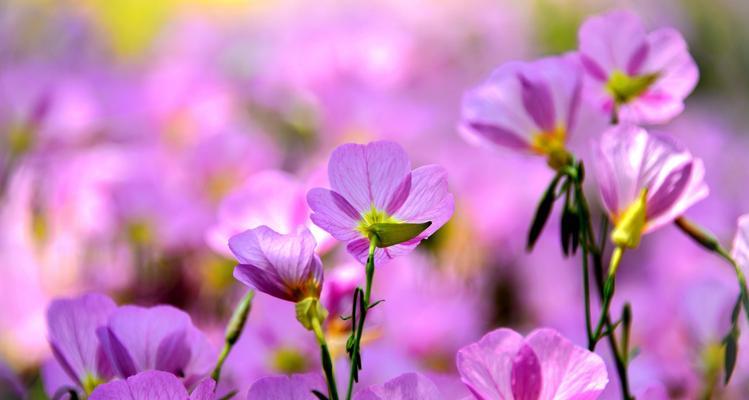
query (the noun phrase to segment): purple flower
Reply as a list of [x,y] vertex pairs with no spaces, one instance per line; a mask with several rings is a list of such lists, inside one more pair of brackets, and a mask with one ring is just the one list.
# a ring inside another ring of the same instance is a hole
[[264,225],[231,237],[228,245],[240,263],[234,270],[235,278],[247,285],[278,298],[294,302],[298,302],[310,297],[319,298],[323,279],[323,270],[321,260],[315,253],[316,241],[307,228],[302,228],[298,233],[280,234]]
[[[261,399],[302,400],[314,399],[311,393],[314,389],[324,393],[325,383],[319,374],[312,373],[308,374],[297,374],[290,376],[276,376],[261,378],[253,384],[248,393],[247,400]],[[415,373],[406,373],[381,385],[373,385],[358,392],[353,396],[354,400],[434,400],[443,399],[444,397],[433,382],[425,376]]]
[[117,380],[97,387],[90,396],[89,400],[188,400],[213,400],[215,397],[213,389],[216,383],[211,379],[205,379],[189,394],[178,377],[170,373],[161,371],[145,371],[122,380]]
[[97,334],[116,373],[123,379],[143,371],[152,370],[166,371],[184,378],[186,386],[190,386],[207,374],[215,361],[215,354],[207,339],[198,329],[193,326],[189,314],[170,306],[160,305],[149,308],[134,306],[122,306],[111,314],[107,326],[98,329]]
[[589,18],[581,27],[579,33],[579,43],[581,59],[594,90],[593,96],[605,112],[610,113],[616,109],[621,120],[640,124],[665,123],[680,113],[684,106],[683,101],[696,85],[699,73],[695,63],[688,51],[687,45],[679,32],[671,28],[663,28],[647,33],[640,19],[630,12],[615,11]]
[[412,170],[407,154],[398,144],[387,141],[377,141],[366,145],[344,144],[335,149],[328,164],[328,172],[331,189],[315,188],[309,191],[307,197],[308,203],[313,211],[311,218],[313,222],[339,240],[347,243],[347,250],[361,262],[366,263],[373,226],[380,223],[432,223],[428,228],[409,240],[384,248],[378,248],[375,254],[376,260],[390,259],[410,252],[424,239],[433,233],[448,221],[453,211],[453,196],[447,190],[446,170],[436,165],[428,165]]
[[693,157],[690,152],[668,137],[649,133],[644,129],[631,125],[621,125],[612,128],[605,132],[594,154],[596,159],[596,174],[604,204],[614,224],[612,239],[616,245],[627,247],[636,247],[642,235],[671,222],[695,203],[708,195],[708,186],[703,182],[704,168],[701,160]]
[[[49,342],[56,360],[72,381],[81,389],[88,394],[97,385],[111,378],[113,374],[111,366],[96,336],[96,330],[105,326],[111,313],[115,311],[116,305],[110,298],[99,294],[88,294],[77,298],[56,300],[52,302],[47,311],[47,318]],[[53,388],[53,393],[59,388]]]
[[554,330],[548,329],[537,329],[524,338],[513,330],[501,328],[487,334],[479,341],[463,348],[457,353],[457,366],[463,381],[478,399],[510,399],[523,400],[568,399],[585,400],[596,399],[604,389],[608,381],[605,364],[598,355],[571,343]]
[[461,130],[470,138],[476,138],[492,144],[550,157],[550,161],[562,163],[566,161],[565,144],[575,129],[575,124],[579,106],[582,83],[582,69],[575,55],[570,54],[562,56],[545,58],[534,62],[512,62],[504,65],[494,72],[487,81],[467,94],[463,100]]

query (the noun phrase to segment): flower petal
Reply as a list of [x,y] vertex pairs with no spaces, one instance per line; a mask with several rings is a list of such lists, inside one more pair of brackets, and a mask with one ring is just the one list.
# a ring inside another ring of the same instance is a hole
[[303,400],[315,399],[311,393],[313,389],[326,394],[326,385],[323,379],[319,374],[313,373],[308,374],[297,374],[290,376],[275,376],[262,378],[253,383],[247,395],[247,400],[264,399]]
[[541,373],[540,361],[534,352],[527,344],[523,344],[518,351],[513,360],[511,376],[511,386],[514,400],[538,400],[541,390],[543,381]]
[[100,349],[99,342],[96,335],[97,328],[105,325],[110,314],[116,309],[116,305],[110,298],[100,294],[87,294],[77,298],[57,300],[53,301],[47,310],[47,319],[49,338],[53,353],[60,364],[73,380],[80,383],[88,373],[100,378],[108,378],[111,374],[111,368]]
[[578,33],[579,49],[585,60],[586,67],[590,71],[605,71],[606,75],[615,70],[626,71],[633,57],[638,56],[642,46],[646,41],[646,31],[638,16],[628,11],[613,11],[608,13],[588,18],[582,25]]
[[560,399],[591,400],[597,398],[606,386],[608,382],[607,370],[604,361],[596,354],[573,344],[552,329],[539,329],[528,335],[525,342],[537,356],[540,362],[543,381],[542,391],[538,399]]
[[307,202],[314,213],[311,216],[311,220],[318,226],[328,232],[336,239],[342,241],[348,241],[361,236],[355,229],[361,219],[361,215],[349,202],[336,192],[320,188],[314,188],[309,191],[307,195]]
[[401,146],[393,142],[387,141],[377,141],[366,145],[352,144],[344,144],[335,149],[330,159],[328,166],[329,180],[333,190],[341,195],[360,213],[366,212],[374,205],[377,209],[384,210],[401,181],[410,172],[410,162],[407,155]]
[[386,382],[382,385],[377,385],[371,386],[357,393],[354,397],[355,400],[439,400],[444,398],[434,383],[426,377],[417,373],[406,373]]
[[479,341],[463,348],[457,352],[457,368],[463,381],[474,395],[479,399],[512,399],[511,376],[512,367],[514,358],[523,342],[522,336],[510,329],[501,328],[487,334]]
[[447,174],[443,167],[435,165],[427,165],[415,169],[412,173],[412,179],[411,190],[408,197],[400,208],[392,216],[400,221],[418,223],[431,221],[432,225],[418,237],[426,238],[444,225],[450,218],[454,210],[454,202],[452,194],[448,192]]
[[161,371],[146,371],[130,377],[125,380],[116,380],[112,382],[98,386],[92,393],[89,399],[92,400],[184,400],[188,398],[188,393],[180,380],[173,374]]

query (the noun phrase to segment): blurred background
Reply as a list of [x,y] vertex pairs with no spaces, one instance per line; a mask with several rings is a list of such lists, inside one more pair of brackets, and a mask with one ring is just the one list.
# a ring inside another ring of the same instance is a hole
[[[374,296],[387,300],[374,311],[365,346],[363,383],[380,383],[406,370],[428,373],[447,391],[463,391],[454,377],[454,352],[495,327],[506,326],[525,332],[548,325],[581,345],[585,340],[579,258],[563,259],[554,217],[533,254],[525,254],[525,236],[538,199],[552,175],[541,159],[467,145],[457,132],[461,95],[502,63],[575,50],[578,25],[589,15],[616,8],[633,9],[651,29],[672,25],[684,33],[702,76],[682,115],[664,128],[705,161],[711,196],[688,212],[688,216],[713,230],[728,247],[739,215],[749,212],[749,114],[749,3],[739,0],[594,1],[584,0],[301,1],[193,0],[5,0],[0,3],[0,379],[10,393],[23,386],[29,398],[44,398],[44,366],[51,356],[46,339],[45,310],[51,299],[93,291],[108,293],[121,304],[172,304],[187,311],[218,347],[233,306],[246,290],[231,277],[234,264],[225,243],[231,234],[262,224],[285,224],[310,187],[325,185],[327,157],[338,143],[391,139],[406,147],[415,165],[438,163],[447,168],[457,207],[453,220],[413,254],[377,269]],[[749,390],[749,356],[742,350],[731,385],[723,388],[720,343],[737,290],[732,271],[670,227],[648,236],[622,263],[613,311],[615,315],[627,299],[635,312],[632,343],[639,353],[629,368],[635,394],[656,389],[675,399],[695,398],[713,388],[715,398],[745,398]],[[227,363],[223,385],[244,392],[254,380],[265,375],[316,370],[318,363],[314,339],[294,321],[293,306],[258,294],[248,327]],[[333,313],[327,329],[343,371],[346,328],[336,317],[347,311],[350,291],[363,278],[362,267],[320,231],[316,232],[326,268],[325,300]],[[574,138],[573,147],[585,155],[596,129]],[[617,378],[612,367],[605,398],[618,398]],[[593,182],[589,196],[600,213]]]

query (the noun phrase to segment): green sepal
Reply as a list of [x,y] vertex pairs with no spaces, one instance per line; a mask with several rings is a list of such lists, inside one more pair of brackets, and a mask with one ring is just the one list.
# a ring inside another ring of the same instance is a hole
[[737,358],[739,333],[738,329],[734,329],[722,341],[725,349],[724,356],[724,384],[728,384],[735,368]]
[[317,320],[318,324],[326,319],[328,315],[328,312],[321,303],[317,297],[308,297],[296,303],[295,308],[297,320],[308,330],[313,330],[313,320]]
[[644,93],[658,78],[659,74],[648,74],[632,76],[620,71],[614,71],[611,75],[606,85],[606,89],[614,98],[617,104],[625,104],[638,97]]
[[422,223],[377,223],[371,224],[368,228],[368,232],[370,236],[370,240],[374,240],[377,247],[383,248],[406,242],[416,237],[427,229],[433,223],[430,221]]

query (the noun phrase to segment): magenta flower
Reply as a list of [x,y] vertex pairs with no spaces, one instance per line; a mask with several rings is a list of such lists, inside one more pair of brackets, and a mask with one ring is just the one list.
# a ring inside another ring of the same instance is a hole
[[299,302],[309,297],[318,298],[320,293],[323,279],[323,269],[321,260],[315,253],[316,241],[307,228],[302,228],[298,233],[280,234],[264,225],[230,237],[229,247],[239,262],[234,271],[235,278],[245,284],[277,298],[294,302]]
[[148,370],[158,370],[167,372],[184,377],[185,386],[191,386],[210,372],[215,360],[215,352],[205,336],[194,326],[188,314],[171,306],[160,305],[149,308],[127,305],[115,310],[110,317],[106,327],[98,328],[97,335],[117,375],[123,379]]
[[684,106],[683,101],[695,87],[699,73],[695,63],[688,51],[687,45],[680,33],[673,28],[663,28],[647,33],[640,19],[630,12],[616,11],[589,18],[581,27],[579,33],[579,48],[582,62],[591,81],[593,97],[607,114],[616,110],[620,120],[641,124],[664,123],[681,113]]
[[387,141],[377,141],[366,145],[344,144],[335,149],[328,164],[328,172],[331,189],[315,188],[309,191],[307,197],[308,203],[313,212],[311,218],[313,222],[339,240],[347,243],[347,250],[362,263],[366,262],[373,228],[377,223],[432,223],[424,231],[404,242],[375,250],[375,258],[381,262],[410,252],[424,239],[428,237],[448,221],[454,211],[453,196],[447,191],[446,170],[436,165],[422,166],[412,171],[409,159],[402,147],[395,143]]
[[[53,355],[63,370],[77,387],[89,394],[97,384],[109,380],[113,375],[112,367],[96,335],[96,330],[106,325],[109,317],[116,309],[116,304],[108,297],[98,294],[89,294],[73,299],[62,299],[53,301],[47,310],[47,320],[49,340]],[[60,388],[51,388],[51,396]]]
[[[406,373],[380,385],[374,385],[357,392],[353,395],[353,400],[440,400],[444,397],[433,382],[421,374],[415,373]],[[324,392],[325,382],[319,374],[310,373],[308,374],[297,374],[290,376],[274,376],[262,378],[255,382],[250,389],[247,396],[247,400],[262,399],[306,400],[315,398],[311,394],[313,390]]]
[[170,373],[161,371],[145,371],[122,380],[118,380],[98,386],[91,395],[88,400],[213,400],[215,396],[213,389],[216,383],[211,379],[205,379],[189,394],[178,377]]
[[582,69],[575,55],[570,54],[562,56],[545,58],[534,62],[514,62],[508,63],[496,70],[487,81],[467,94],[463,100],[461,130],[470,138],[477,138],[484,142],[549,157],[550,162],[561,163],[566,162],[566,142],[575,129],[575,124],[579,106],[582,83]]
[[616,245],[627,247],[636,247],[639,243],[641,235],[649,232],[673,221],[695,203],[708,195],[709,190],[703,180],[704,168],[701,160],[693,157],[690,152],[668,137],[649,133],[644,129],[631,125],[620,125],[610,129],[603,134],[599,145],[595,152],[596,172],[604,205],[614,224],[612,239]]
[[477,399],[500,399],[533,400],[560,399],[591,400],[599,396],[608,382],[606,367],[603,361],[598,355],[571,343],[554,330],[548,329],[537,329],[524,338],[513,330],[501,328],[487,334],[479,341],[463,348],[457,353],[457,367],[464,382]]

